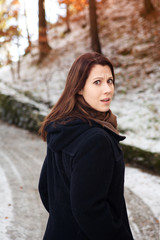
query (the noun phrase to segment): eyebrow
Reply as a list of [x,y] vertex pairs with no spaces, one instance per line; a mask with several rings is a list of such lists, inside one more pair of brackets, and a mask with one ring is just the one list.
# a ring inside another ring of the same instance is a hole
[[[105,79],[103,77],[99,77],[97,76],[93,78],[93,80],[98,79]],[[113,76],[109,76],[111,77],[108,77],[108,79],[112,79],[111,78],[113,79]]]

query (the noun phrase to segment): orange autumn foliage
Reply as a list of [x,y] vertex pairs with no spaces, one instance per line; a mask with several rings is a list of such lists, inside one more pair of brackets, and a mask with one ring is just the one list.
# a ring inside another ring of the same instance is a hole
[[20,5],[20,4],[19,0],[13,0],[11,3],[11,5]]
[[17,23],[14,23],[17,21],[19,13],[19,7],[20,5],[19,0],[10,0],[9,2],[5,1],[0,1],[0,20],[1,18],[0,25],[0,37],[1,43],[6,43],[12,41],[12,39],[15,37],[13,36],[17,36],[20,34],[19,27]]
[[86,0],[58,0],[59,4],[62,5],[60,4],[64,4],[71,7],[69,8],[74,12],[79,12],[83,10],[87,5],[88,7],[88,1]]

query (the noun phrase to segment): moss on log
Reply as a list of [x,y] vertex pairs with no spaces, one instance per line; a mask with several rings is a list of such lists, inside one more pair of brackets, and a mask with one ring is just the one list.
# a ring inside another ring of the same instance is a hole
[[32,104],[19,101],[15,98],[13,96],[7,95],[0,93],[0,118],[5,121],[6,121],[11,124],[14,124],[25,129],[27,129],[33,132],[37,132],[39,128],[40,124],[44,117],[44,116],[40,114],[39,109]]
[[139,167],[145,169],[146,169],[151,172],[153,172],[157,174],[160,174],[160,154],[158,153],[154,153],[135,147],[129,145],[121,144],[124,154],[124,156],[125,162],[131,164],[132,166]]

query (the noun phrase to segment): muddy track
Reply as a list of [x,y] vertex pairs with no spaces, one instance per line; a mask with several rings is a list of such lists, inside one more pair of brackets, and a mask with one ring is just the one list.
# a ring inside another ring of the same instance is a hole
[[[0,216],[2,224],[0,224],[0,239],[7,240],[27,240],[29,239],[38,240],[42,239],[47,218],[47,214],[44,209],[39,198],[37,188],[39,175],[42,163],[45,156],[45,145],[40,138],[24,130],[6,124],[0,121],[0,179],[3,181],[0,188],[1,192],[0,197],[0,202],[2,207],[0,211]],[[136,240],[158,240],[158,225],[155,218],[147,205],[141,200],[140,196],[135,195],[130,189],[126,188],[125,193],[131,226]]]

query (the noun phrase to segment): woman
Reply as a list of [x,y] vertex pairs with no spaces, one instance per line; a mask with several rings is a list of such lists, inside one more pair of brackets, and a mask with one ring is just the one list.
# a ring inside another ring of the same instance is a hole
[[126,139],[118,134],[116,118],[111,112],[110,107],[114,91],[115,77],[113,67],[110,61],[104,56],[94,52],[82,55],[76,59],[71,68],[68,75],[65,88],[60,98],[42,124],[40,131],[43,139],[47,141],[47,154],[41,172],[39,184],[39,190],[42,202],[49,213],[49,218],[44,237],[45,240],[133,240],[132,234],[129,226],[124,197],[123,193],[124,187],[124,163],[119,141]]

